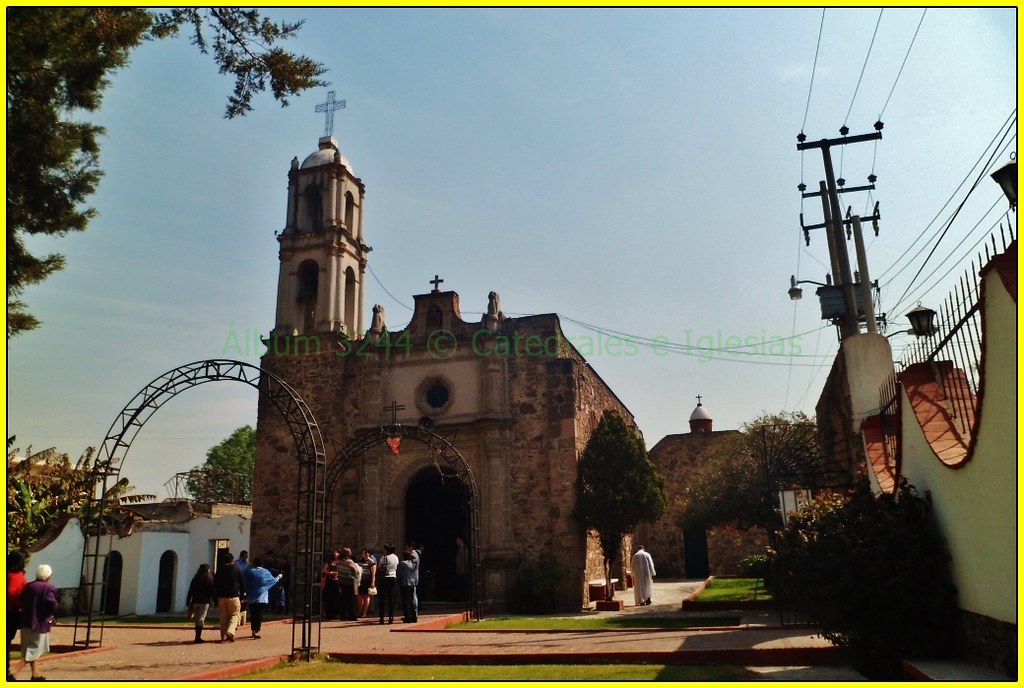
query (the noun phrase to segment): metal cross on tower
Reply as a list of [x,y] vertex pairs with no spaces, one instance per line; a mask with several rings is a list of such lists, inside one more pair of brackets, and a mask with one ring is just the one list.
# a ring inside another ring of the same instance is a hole
[[333,135],[334,119],[334,111],[344,109],[346,105],[346,100],[335,101],[335,91],[329,91],[327,97],[327,102],[315,105],[315,112],[322,112],[326,113],[325,133],[325,137],[329,137]]
[[698,402],[698,405],[701,405],[702,395],[698,395],[700,394],[696,395],[696,398]]
[[439,284],[444,282],[444,280],[440,278],[436,273],[435,278],[429,281],[433,286],[434,288],[432,293],[440,293]]

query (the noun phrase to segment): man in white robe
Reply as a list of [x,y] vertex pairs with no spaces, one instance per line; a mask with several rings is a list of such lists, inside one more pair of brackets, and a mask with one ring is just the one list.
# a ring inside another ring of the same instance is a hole
[[648,605],[652,604],[653,586],[653,578],[656,573],[651,555],[641,545],[632,558],[632,573],[634,589],[634,600],[636,606]]

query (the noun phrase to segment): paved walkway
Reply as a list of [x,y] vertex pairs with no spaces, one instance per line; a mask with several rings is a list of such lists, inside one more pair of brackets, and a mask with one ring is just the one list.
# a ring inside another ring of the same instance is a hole
[[[450,663],[507,663],[511,655],[517,655],[517,662],[574,663],[654,662],[661,661],[745,665],[771,679],[864,680],[848,667],[835,666],[835,652],[829,643],[806,628],[780,628],[771,613],[743,613],[741,626],[679,630],[628,630],[585,632],[487,632],[443,630],[452,615],[427,611],[418,624],[379,625],[375,618],[351,622],[324,622],[320,629],[320,651],[355,661],[398,663],[414,655],[417,660]],[[259,641],[250,637],[249,626],[243,626],[234,643],[211,642],[220,635],[207,621],[206,643],[193,644],[193,630],[183,618],[181,625],[134,627],[105,625],[102,646],[91,650],[49,655],[39,667],[47,679],[83,681],[200,680],[231,677],[285,659],[293,646],[293,633],[301,630],[287,621],[265,622]],[[702,613],[680,611],[681,603],[702,581],[662,581],[655,584],[654,604],[643,607],[632,606],[632,591],[616,593],[627,605],[622,612],[582,612],[581,617],[616,615],[698,616]],[[57,626],[51,634],[52,645],[72,645],[74,627]],[[27,679],[27,668],[20,676]]]

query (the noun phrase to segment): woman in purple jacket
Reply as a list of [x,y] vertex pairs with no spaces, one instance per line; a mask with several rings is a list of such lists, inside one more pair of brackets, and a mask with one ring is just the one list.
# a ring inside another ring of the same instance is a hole
[[11,674],[15,676],[28,664],[31,668],[31,681],[46,680],[37,670],[37,660],[49,652],[49,633],[55,621],[54,616],[58,610],[59,604],[56,587],[48,581],[52,575],[52,568],[45,563],[38,567],[35,580],[24,587],[21,596],[21,622],[20,626],[22,658],[11,667]]

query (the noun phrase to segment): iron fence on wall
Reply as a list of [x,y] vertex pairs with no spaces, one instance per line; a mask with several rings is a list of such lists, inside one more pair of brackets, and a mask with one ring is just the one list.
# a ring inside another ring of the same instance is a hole
[[[936,323],[932,333],[919,338],[904,349],[897,363],[904,369],[914,364],[925,363],[935,366],[937,382],[942,385],[949,415],[964,438],[972,437],[976,423],[982,342],[981,303],[981,269],[1015,240],[1012,227],[1005,233],[1001,224],[998,233],[993,232],[978,255],[937,309]],[[886,430],[898,428],[896,399],[899,391],[898,372],[883,383],[880,389],[880,412],[883,417],[883,426]],[[947,389],[947,375],[939,373],[939,363],[946,363],[955,371],[960,370],[969,394],[961,393],[957,390]],[[896,455],[896,434],[886,433],[886,440],[891,457]]]

